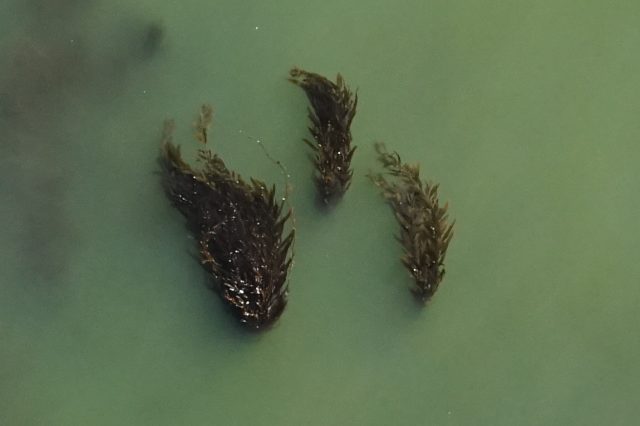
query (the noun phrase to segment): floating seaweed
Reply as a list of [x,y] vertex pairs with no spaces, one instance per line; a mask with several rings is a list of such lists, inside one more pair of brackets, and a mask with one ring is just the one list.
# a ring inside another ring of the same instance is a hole
[[283,236],[285,225],[291,216],[291,210],[283,212],[284,202],[276,202],[275,186],[269,187],[263,182],[252,178],[247,182],[228,168],[217,154],[204,147],[208,141],[208,129],[212,120],[212,108],[204,104],[196,123],[195,137],[203,146],[197,153],[202,166],[199,170],[194,169],[182,159],[179,147],[172,143],[173,121],[167,121],[164,128],[162,158],[165,191],[175,207],[183,214],[199,242],[200,260],[207,271],[213,275],[220,295],[242,322],[253,328],[262,328],[271,324],[278,319],[286,306],[288,290],[287,276],[292,260],[290,250],[294,237],[294,230]]
[[401,229],[398,239],[404,250],[402,262],[414,279],[415,283],[411,290],[423,302],[428,301],[436,291],[445,274],[444,263],[446,251],[453,235],[453,222],[448,222],[447,203],[440,207],[438,199],[438,185],[424,182],[419,178],[419,165],[410,165],[402,162],[397,152],[388,153],[383,144],[379,143],[375,145],[379,160],[393,181],[388,180],[383,174],[369,175],[374,184],[380,188],[383,195],[392,208]]
[[305,91],[311,105],[309,116],[311,123],[309,130],[313,138],[313,142],[307,139],[303,140],[313,149],[315,156],[314,160],[317,173],[315,177],[316,184],[321,198],[326,205],[332,200],[342,197],[348,188],[353,174],[350,165],[355,148],[351,146],[352,138],[350,127],[356,112],[358,96],[350,91],[341,75],[337,75],[335,83],[320,75],[302,70],[294,67],[290,72],[290,81],[299,86]]

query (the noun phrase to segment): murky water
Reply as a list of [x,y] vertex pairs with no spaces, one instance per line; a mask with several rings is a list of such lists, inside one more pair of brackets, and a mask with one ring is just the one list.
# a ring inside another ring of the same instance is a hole
[[[349,424],[538,425],[633,424],[640,414],[637,307],[640,302],[639,225],[640,150],[638,57],[640,4],[630,1],[441,1],[209,2],[13,0],[0,4],[0,224],[0,425],[344,425]],[[237,171],[282,184],[281,173],[255,143],[258,138],[290,171],[298,235],[289,306],[275,329],[259,334],[245,332],[206,287],[207,277],[193,257],[194,242],[161,191],[156,164],[162,119],[171,115],[178,124],[177,140],[189,155],[195,148],[189,126],[202,101],[214,104],[213,145]],[[400,263],[394,218],[364,174],[376,166],[372,143],[381,139],[408,161],[421,163],[423,175],[439,182],[458,227],[448,255],[446,279],[431,303],[421,310],[407,291],[409,279]],[[345,199],[330,215],[316,209],[308,150],[300,140],[307,135],[306,98],[285,76],[294,65],[332,76],[340,71],[361,96],[354,126],[354,182]],[[164,30],[161,44],[154,38],[152,28]]]

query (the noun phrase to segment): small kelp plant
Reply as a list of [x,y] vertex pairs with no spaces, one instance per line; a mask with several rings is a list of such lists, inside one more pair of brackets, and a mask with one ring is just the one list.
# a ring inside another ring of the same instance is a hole
[[439,205],[438,196],[438,185],[420,180],[419,165],[410,165],[402,162],[397,152],[389,153],[383,144],[379,143],[375,145],[378,155],[378,159],[386,170],[386,174],[374,174],[369,176],[390,205],[401,228],[398,240],[402,245],[404,250],[401,260],[415,281],[412,291],[421,301],[426,302],[434,295],[445,274],[444,263],[447,248],[453,235],[453,222],[448,221],[447,204]]
[[208,129],[212,120],[212,108],[204,104],[195,125],[195,137],[202,145],[198,152],[199,169],[193,168],[182,159],[179,147],[173,144],[173,121],[165,121],[161,162],[163,167],[163,182],[166,193],[173,204],[184,216],[199,242],[200,260],[207,271],[213,275],[220,295],[242,322],[253,328],[262,328],[271,324],[278,319],[286,306],[288,289],[287,276],[292,260],[291,247],[294,237],[293,228],[284,236],[285,227],[291,216],[291,209],[284,210],[284,201],[276,201],[275,186],[268,187],[264,182],[251,178],[248,183],[239,175],[228,169],[222,159],[214,152],[206,148],[208,141]]
[[311,121],[309,129],[314,141],[304,140],[313,150],[316,173],[315,179],[317,188],[322,201],[327,204],[332,200],[342,197],[348,188],[353,174],[350,165],[355,148],[351,146],[352,138],[350,127],[356,112],[358,97],[347,86],[339,73],[335,83],[320,75],[302,70],[294,67],[290,72],[289,80],[300,87],[305,91],[311,105],[308,115]]

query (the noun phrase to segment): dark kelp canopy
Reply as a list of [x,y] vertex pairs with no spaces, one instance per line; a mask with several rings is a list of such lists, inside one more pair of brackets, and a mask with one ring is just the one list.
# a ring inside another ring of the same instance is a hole
[[423,302],[428,301],[436,291],[445,274],[444,263],[446,251],[453,235],[453,222],[449,222],[447,212],[448,204],[439,205],[438,196],[438,185],[424,182],[420,178],[418,165],[403,164],[397,152],[388,153],[383,144],[379,143],[375,146],[379,160],[386,170],[387,176],[380,174],[369,175],[372,180],[381,190],[382,194],[392,208],[401,229],[397,238],[405,250],[401,260],[415,281],[412,291]]
[[291,210],[283,211],[284,202],[276,202],[275,186],[267,187],[265,183],[252,178],[247,182],[240,176],[227,168],[222,159],[215,153],[204,147],[208,141],[208,128],[212,120],[212,108],[206,105],[202,108],[196,124],[196,139],[203,145],[198,154],[202,167],[197,171],[182,159],[179,147],[172,143],[173,122],[169,121],[165,123],[162,152],[163,182],[166,193],[173,204],[184,216],[199,242],[202,265],[214,276],[220,295],[242,322],[253,328],[262,328],[271,324],[278,319],[286,306],[288,289],[287,276],[292,260],[290,250],[294,237],[293,229],[284,237],[285,225],[291,216]]
[[358,96],[350,91],[339,73],[335,83],[320,75],[302,70],[294,67],[290,72],[290,81],[302,88],[306,93],[310,103],[309,116],[311,123],[309,129],[314,141],[304,140],[313,150],[315,155],[314,159],[316,171],[316,183],[321,199],[328,204],[331,200],[342,197],[348,188],[353,174],[350,165],[355,148],[351,146],[352,138],[350,127],[356,112]]

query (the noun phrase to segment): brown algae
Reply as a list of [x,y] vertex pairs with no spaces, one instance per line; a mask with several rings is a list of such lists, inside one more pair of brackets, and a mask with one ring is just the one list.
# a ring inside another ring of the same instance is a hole
[[423,302],[428,301],[437,290],[445,274],[444,262],[447,249],[453,235],[454,222],[448,222],[448,204],[440,205],[438,198],[438,185],[422,181],[419,174],[419,166],[403,163],[397,152],[388,152],[382,143],[377,143],[375,147],[380,162],[386,170],[386,174],[373,174],[369,175],[374,184],[379,187],[383,196],[390,205],[400,226],[400,233],[397,237],[403,248],[402,262],[413,278],[414,284],[411,289],[415,296]]
[[241,176],[230,170],[216,153],[206,148],[208,140],[208,129],[212,120],[212,107],[203,105],[195,125],[195,137],[202,145],[198,152],[199,169],[193,168],[182,159],[179,146],[173,144],[173,121],[165,121],[161,162],[163,167],[163,182],[166,194],[173,204],[185,217],[191,230],[198,240],[201,263],[214,278],[218,292],[240,321],[252,328],[262,328],[273,324],[282,313],[287,303],[288,290],[287,277],[292,261],[291,246],[294,239],[293,228],[285,236],[284,231],[292,212],[284,209],[284,202],[276,201],[275,186],[268,187],[264,182],[251,178],[247,183]]
[[313,150],[316,173],[315,178],[316,184],[320,197],[325,204],[329,204],[333,200],[341,198],[349,187],[353,173],[350,166],[355,148],[351,146],[352,138],[350,127],[356,112],[358,96],[349,89],[341,75],[337,75],[335,83],[320,75],[302,70],[294,67],[290,72],[290,81],[302,88],[305,92],[311,105],[308,114],[311,122],[309,129],[314,141],[304,140]]

